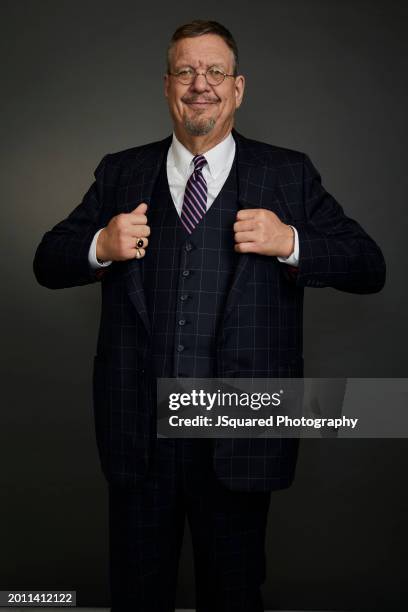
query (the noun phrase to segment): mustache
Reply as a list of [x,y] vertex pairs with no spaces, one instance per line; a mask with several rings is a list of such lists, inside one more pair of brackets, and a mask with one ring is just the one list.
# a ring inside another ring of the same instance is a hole
[[217,96],[216,98],[202,97],[197,95],[195,96],[186,96],[182,98],[181,98],[183,102],[188,103],[194,103],[198,101],[201,102],[209,102],[207,103],[219,102],[220,100]]

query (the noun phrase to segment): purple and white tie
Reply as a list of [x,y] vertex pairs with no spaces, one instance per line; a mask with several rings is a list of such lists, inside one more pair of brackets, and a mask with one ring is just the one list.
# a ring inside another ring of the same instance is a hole
[[194,170],[188,180],[186,185],[182,209],[180,218],[187,232],[191,234],[194,229],[206,212],[207,194],[208,190],[206,181],[202,173],[202,169],[207,162],[203,155],[197,155],[193,157]]

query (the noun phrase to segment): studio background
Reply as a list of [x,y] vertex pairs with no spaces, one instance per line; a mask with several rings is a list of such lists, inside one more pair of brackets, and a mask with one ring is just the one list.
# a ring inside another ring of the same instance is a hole
[[[32,258],[43,233],[66,216],[81,200],[93,180],[93,171],[104,154],[161,139],[172,132],[163,88],[166,46],[175,27],[194,18],[216,19],[227,26],[238,40],[242,73],[248,77],[244,102],[237,115],[236,129],[247,137],[306,152],[320,171],[326,188],[382,247],[387,263],[387,285],[379,295],[354,295],[328,290],[305,290],[305,375],[324,377],[407,377],[407,296],[406,269],[407,203],[407,6],[405,2],[299,0],[208,2],[195,10],[184,0],[172,4],[98,0],[16,0],[1,2],[3,77],[1,148],[2,198],[2,380],[0,500],[0,589],[73,589],[81,606],[108,606],[107,537],[107,491],[99,466],[94,435],[91,395],[91,371],[99,319],[99,284],[54,292],[37,285],[32,272]],[[268,574],[264,590],[266,607],[284,609],[383,610],[408,601],[408,589],[404,569],[407,543],[406,440],[310,440],[302,441],[296,481],[290,489],[272,494],[267,544]],[[194,606],[191,548],[187,532],[180,566],[178,607]]]

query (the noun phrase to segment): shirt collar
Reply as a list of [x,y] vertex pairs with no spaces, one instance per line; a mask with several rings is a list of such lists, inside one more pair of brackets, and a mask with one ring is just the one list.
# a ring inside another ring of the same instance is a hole
[[[215,146],[207,151],[204,155],[207,161],[209,171],[212,178],[216,179],[219,174],[225,169],[229,159],[234,157],[235,151],[235,141],[230,131],[227,137]],[[173,139],[169,151],[168,164],[176,168],[179,173],[187,180],[191,172],[193,155],[177,138],[173,132]]]

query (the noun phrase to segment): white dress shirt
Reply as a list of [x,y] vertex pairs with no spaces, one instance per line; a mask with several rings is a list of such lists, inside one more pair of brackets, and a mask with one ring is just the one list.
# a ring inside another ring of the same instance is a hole
[[[235,155],[235,140],[230,132],[225,139],[204,154],[207,164],[202,168],[202,173],[207,183],[207,211],[221,190],[230,172]],[[167,155],[167,178],[172,199],[178,214],[181,214],[186,184],[194,169],[193,159],[194,155],[179,141],[173,132],[173,139]],[[95,269],[110,265],[112,261],[100,262],[96,256],[96,243],[101,229],[95,235],[91,244],[88,257],[90,266]],[[297,231],[293,228],[295,236],[294,252],[287,258],[278,257],[280,261],[297,267],[299,259],[299,243]]]

